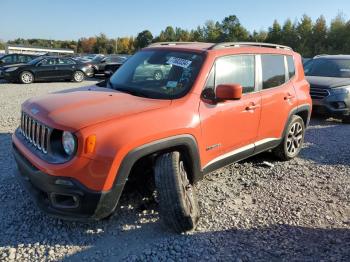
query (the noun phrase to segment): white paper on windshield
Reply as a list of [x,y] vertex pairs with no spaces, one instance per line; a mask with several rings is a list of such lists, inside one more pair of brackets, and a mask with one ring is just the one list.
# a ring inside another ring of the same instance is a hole
[[174,57],[170,57],[168,61],[165,63],[172,65],[178,66],[183,68],[187,68],[191,65],[192,61],[180,58]]

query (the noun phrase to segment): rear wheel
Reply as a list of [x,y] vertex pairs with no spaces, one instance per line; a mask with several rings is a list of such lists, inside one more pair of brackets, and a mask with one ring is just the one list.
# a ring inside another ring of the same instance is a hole
[[28,84],[33,83],[34,79],[34,75],[30,72],[29,71],[25,71],[21,73],[20,76],[20,82],[24,84]]
[[284,161],[289,160],[296,157],[299,153],[301,150],[303,144],[305,132],[305,125],[303,120],[300,116],[294,115],[288,125],[286,132],[280,145],[276,148],[273,151],[277,157]]
[[73,76],[73,80],[76,82],[82,82],[84,80],[85,76],[85,74],[81,71],[78,71],[74,72]]
[[191,230],[196,227],[199,217],[199,208],[194,188],[191,184],[188,177],[186,167],[184,161],[182,160],[179,152],[172,152],[161,155],[156,161],[155,172],[155,183],[158,194],[160,209],[160,216],[165,225],[179,233]]

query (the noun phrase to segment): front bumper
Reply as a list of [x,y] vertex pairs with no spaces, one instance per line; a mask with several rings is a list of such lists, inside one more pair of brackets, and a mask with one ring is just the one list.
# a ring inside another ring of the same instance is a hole
[[316,113],[325,115],[333,117],[338,117],[342,118],[350,116],[350,94],[348,93],[333,94],[331,93],[330,95],[322,99],[313,99],[313,112]]
[[109,191],[93,191],[88,189],[73,178],[63,177],[51,176],[39,170],[26,159],[18,150],[14,145],[13,152],[18,168],[18,176],[21,182],[28,191],[39,208],[51,215],[64,219],[85,221],[88,220],[98,220],[108,216],[115,210],[123,189],[124,185],[117,184]]

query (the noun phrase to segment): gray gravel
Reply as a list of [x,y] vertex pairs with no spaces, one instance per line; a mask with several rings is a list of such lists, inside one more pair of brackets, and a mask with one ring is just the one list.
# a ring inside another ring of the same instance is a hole
[[[201,260],[222,261],[350,261],[350,125],[345,125],[335,120],[313,120],[307,132],[305,147],[300,157],[290,162],[279,162],[268,153],[263,154],[217,171],[209,175],[197,185],[202,216],[196,230],[190,234],[175,235],[160,225],[156,204],[131,191],[123,194],[122,199],[116,213],[110,219],[93,223],[83,223],[69,222],[51,218],[36,209],[26,192],[21,188],[13,174],[16,167],[11,152],[11,134],[18,124],[20,104],[27,98],[41,94],[94,83],[90,81],[79,84],[69,83],[46,83],[23,85],[0,83],[0,257],[0,261],[55,261],[59,260],[76,261],[86,260],[107,261],[127,260],[134,261],[196,261]],[[267,161],[274,166],[264,164]]]

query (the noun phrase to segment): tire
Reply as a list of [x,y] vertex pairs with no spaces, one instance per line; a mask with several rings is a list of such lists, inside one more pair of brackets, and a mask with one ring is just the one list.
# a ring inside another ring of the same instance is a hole
[[156,70],[158,71],[155,71],[153,75],[153,79],[158,81],[163,79],[163,75],[162,71]]
[[74,82],[82,82],[85,78],[85,74],[81,71],[75,71],[73,74],[73,78]]
[[160,217],[163,223],[169,228],[178,233],[189,231],[195,228],[196,225],[200,216],[198,202],[194,188],[190,183],[188,179],[184,163],[179,152],[172,152],[161,155],[157,159],[155,165],[155,181],[156,189],[158,193],[158,197],[160,209]]
[[27,71],[23,71],[20,75],[20,78],[19,79],[22,84],[30,84],[34,82],[34,76],[31,72]]
[[305,131],[305,125],[303,119],[299,116],[293,115],[288,125],[284,136],[282,141],[280,145],[274,149],[273,148],[273,152],[280,160],[287,161],[296,157],[300,152],[304,141]]

